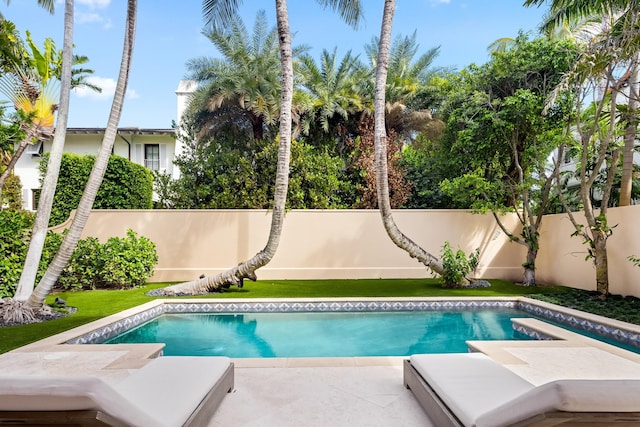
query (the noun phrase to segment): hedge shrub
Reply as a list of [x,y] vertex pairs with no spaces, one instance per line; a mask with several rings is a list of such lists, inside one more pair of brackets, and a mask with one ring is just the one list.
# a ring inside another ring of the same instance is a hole
[[[117,155],[111,155],[104,178],[93,205],[94,209],[149,209],[153,207],[153,177],[151,171],[144,167]],[[62,161],[51,213],[50,222],[51,226],[65,222],[72,210],[76,209],[95,161],[95,156],[70,153],[64,153]],[[41,178],[45,174],[48,157],[48,153],[43,155],[40,164]]]
[[[104,245],[95,238],[90,237],[79,241],[78,245],[68,265],[62,273],[56,285],[57,289],[66,289],[128,288],[142,285],[151,275],[158,260],[155,244],[145,237],[138,237],[134,231],[128,230],[125,238],[111,237]],[[13,296],[22,271],[28,247],[30,231],[33,225],[34,213],[24,211],[2,210],[0,214],[0,298]],[[62,242],[63,234],[48,232],[36,280],[39,281]]]
[[151,276],[158,259],[154,243],[144,236],[139,236],[132,230],[127,230],[127,236],[123,238],[113,237],[108,239],[106,243],[102,244],[95,238],[90,237],[80,241],[67,267],[61,275],[56,287],[66,290],[91,289],[106,289],[113,288],[122,289],[140,286]]

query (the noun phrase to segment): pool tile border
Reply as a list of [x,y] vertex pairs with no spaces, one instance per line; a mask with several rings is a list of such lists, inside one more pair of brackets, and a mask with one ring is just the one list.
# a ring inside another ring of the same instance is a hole
[[[161,304],[128,316],[66,341],[65,344],[99,344],[128,330],[136,327],[164,313],[239,313],[262,312],[351,312],[390,311],[422,311],[446,309],[453,310],[484,308],[516,308],[541,317],[563,323],[605,336],[640,348],[640,334],[617,326],[609,326],[588,318],[548,308],[543,304],[539,305],[517,299],[498,299],[494,300],[472,299],[430,300],[370,300],[335,301],[241,301],[191,302],[166,300]],[[541,332],[514,324],[514,330],[540,340],[554,339]]]
[[[555,310],[526,302],[521,301],[518,305],[518,309],[551,320],[616,340],[616,341],[627,344],[640,348],[640,333],[638,333],[618,327],[606,325],[591,319]],[[527,333],[528,336],[535,337],[531,333]]]

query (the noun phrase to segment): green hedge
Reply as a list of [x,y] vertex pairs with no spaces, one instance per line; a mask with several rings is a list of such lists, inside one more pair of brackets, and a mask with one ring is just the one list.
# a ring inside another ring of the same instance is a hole
[[[104,178],[93,205],[94,209],[149,209],[153,207],[153,177],[151,171],[120,156],[112,155],[109,160],[108,166]],[[51,226],[62,223],[68,218],[71,211],[77,208],[79,202],[95,160],[95,156],[64,153],[62,160],[50,221]],[[40,165],[41,177],[44,176],[49,155],[45,154],[42,159]]]
[[[104,245],[95,238],[80,240],[67,267],[63,271],[56,285],[57,289],[69,290],[107,288],[128,288],[140,286],[150,277],[158,261],[155,244],[143,236],[138,236],[133,230],[128,230],[126,238],[111,237]],[[2,210],[0,214],[0,298],[13,296],[22,271],[29,243],[30,233],[34,219],[34,213],[24,211]],[[63,239],[63,235],[49,231],[46,239],[36,281],[40,280],[50,262],[56,253]]]

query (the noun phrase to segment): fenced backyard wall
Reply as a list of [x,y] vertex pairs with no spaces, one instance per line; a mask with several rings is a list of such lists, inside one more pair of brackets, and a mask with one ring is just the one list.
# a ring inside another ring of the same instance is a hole
[[[124,236],[128,228],[155,241],[160,260],[151,281],[183,281],[218,273],[247,259],[263,248],[268,238],[271,213],[265,210],[96,210],[91,213],[83,235],[96,237],[103,241],[112,236]],[[258,271],[259,279],[399,278],[431,277],[430,271],[393,244],[385,232],[378,210],[295,210],[287,212],[279,248],[273,260]],[[439,256],[443,243],[448,240],[454,249],[459,248],[468,253],[479,247],[482,253],[476,277],[521,281],[525,250],[523,246],[510,242],[490,214],[480,215],[458,210],[395,210],[394,219],[403,232],[432,254]],[[551,215],[544,218],[541,232],[537,276],[540,283],[560,284],[586,289],[595,289],[595,271],[591,262],[584,259],[587,251],[580,238],[571,237],[571,225],[566,215]],[[610,280],[612,293],[640,296],[640,268],[633,266],[626,258],[630,255],[640,256],[640,229],[634,226],[640,214],[640,206],[610,209],[610,225],[618,224],[609,242]],[[508,229],[520,233],[516,215],[507,215],[502,218]]]

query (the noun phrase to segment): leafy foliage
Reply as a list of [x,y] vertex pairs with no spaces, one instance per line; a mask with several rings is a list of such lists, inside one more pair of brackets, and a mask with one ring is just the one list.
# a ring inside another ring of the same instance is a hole
[[441,255],[442,263],[444,268],[444,272],[442,278],[446,287],[456,287],[472,272],[476,270],[479,260],[480,252],[478,248],[468,256],[460,249],[455,252],[453,251],[449,242],[445,241],[442,248]]
[[[156,190],[164,207],[188,209],[227,209],[231,208],[262,209],[271,208],[274,185],[273,178],[276,174],[278,142],[267,140],[220,138],[196,141],[187,128],[184,153],[174,161],[183,173],[178,180],[172,181],[162,176],[157,182]],[[353,199],[352,184],[344,178],[345,165],[342,158],[330,155],[326,148],[309,146],[303,139],[291,142],[290,175],[288,190],[287,207],[291,209],[322,209],[350,207],[348,200]]]
[[[97,194],[93,207],[97,209],[148,209],[152,207],[153,187],[153,178],[151,171],[120,156],[111,155],[103,182]],[[95,156],[67,153],[63,154],[60,172],[51,214],[50,225],[59,224],[67,219],[71,211],[77,207],[95,160]],[[43,177],[46,170],[48,154],[44,154],[40,164],[40,171]]]
[[[154,243],[144,236],[139,237],[132,230],[128,230],[125,238],[112,237],[103,245],[95,238],[90,237],[80,240],[69,264],[63,272],[56,286],[62,289],[128,288],[142,285],[152,273],[158,259]],[[30,232],[35,216],[31,211],[0,210],[0,298],[13,295],[22,270],[29,242]],[[63,238],[61,233],[49,232],[46,238],[37,276],[37,281],[42,277],[47,267],[57,252]]]
[[[11,296],[15,293],[16,286],[20,277],[28,247],[31,229],[35,216],[32,212],[15,210],[0,210],[0,298]],[[61,237],[53,232],[49,232],[46,238],[37,278],[41,277],[50,261],[53,257],[61,241]]]
[[123,289],[141,286],[152,274],[158,259],[154,243],[144,236],[138,237],[134,231],[128,229],[126,238],[111,237],[103,245],[95,238],[90,237],[79,241],[78,245],[72,256],[69,264],[65,269],[58,280],[57,287],[67,290],[111,288]]

